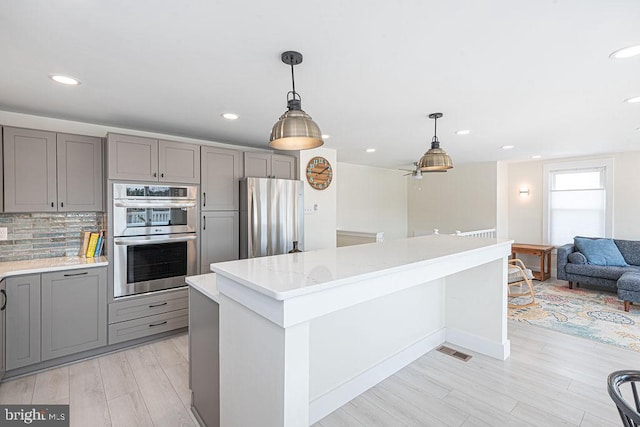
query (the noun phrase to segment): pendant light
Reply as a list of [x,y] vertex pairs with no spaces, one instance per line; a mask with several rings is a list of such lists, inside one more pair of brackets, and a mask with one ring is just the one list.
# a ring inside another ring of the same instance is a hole
[[440,148],[440,143],[437,137],[437,119],[443,117],[443,113],[431,113],[428,117],[434,120],[434,136],[431,143],[431,147],[421,158],[418,163],[418,169],[424,172],[445,172],[453,167],[452,160],[443,149]]
[[269,147],[281,150],[305,150],[319,147],[323,145],[322,134],[317,124],[313,121],[311,117],[301,109],[301,97],[295,90],[294,67],[302,62],[303,58],[301,53],[293,51],[282,52],[281,58],[282,62],[291,66],[292,86],[294,90],[287,92],[287,111],[281,115],[279,119],[273,127],[270,136],[270,140]]

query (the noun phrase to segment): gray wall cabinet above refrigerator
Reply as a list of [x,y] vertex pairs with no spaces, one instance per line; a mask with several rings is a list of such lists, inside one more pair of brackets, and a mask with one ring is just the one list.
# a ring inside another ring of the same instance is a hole
[[244,177],[272,178],[287,179],[297,179],[296,168],[296,157],[277,154],[246,152],[244,154]]
[[110,133],[107,137],[108,167],[108,179],[114,179],[144,181],[150,181],[200,184],[200,149],[199,145]]
[[95,137],[65,134],[28,129],[5,127],[3,131],[4,197],[4,212],[57,212],[103,211],[102,139]]

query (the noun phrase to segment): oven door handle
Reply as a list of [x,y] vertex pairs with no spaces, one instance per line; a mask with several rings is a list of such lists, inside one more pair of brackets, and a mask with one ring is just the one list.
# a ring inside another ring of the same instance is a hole
[[115,207],[124,208],[146,208],[150,209],[155,208],[187,208],[196,207],[196,201],[182,202],[171,202],[167,201],[163,202],[157,202],[153,203],[149,202],[141,202],[119,201],[115,201],[114,204]]
[[177,242],[183,242],[187,241],[196,240],[197,236],[193,235],[191,236],[179,237],[175,237],[156,239],[140,239],[122,238],[118,238],[114,239],[114,245],[144,245],[159,244]]

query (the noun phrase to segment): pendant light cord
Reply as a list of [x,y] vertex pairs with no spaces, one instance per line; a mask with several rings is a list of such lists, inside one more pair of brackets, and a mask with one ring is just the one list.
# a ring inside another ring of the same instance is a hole
[[437,141],[437,117],[438,116],[434,117],[434,134],[433,141]]
[[295,90],[295,83],[294,70],[294,66],[292,62],[291,67],[292,82],[293,92],[293,98],[294,100],[297,94]]

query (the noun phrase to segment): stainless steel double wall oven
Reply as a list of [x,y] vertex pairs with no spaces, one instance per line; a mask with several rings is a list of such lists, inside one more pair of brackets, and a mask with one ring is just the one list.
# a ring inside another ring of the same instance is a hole
[[185,285],[185,276],[197,274],[197,186],[167,186],[151,184],[135,184],[113,183],[113,226],[114,298],[173,288]]

